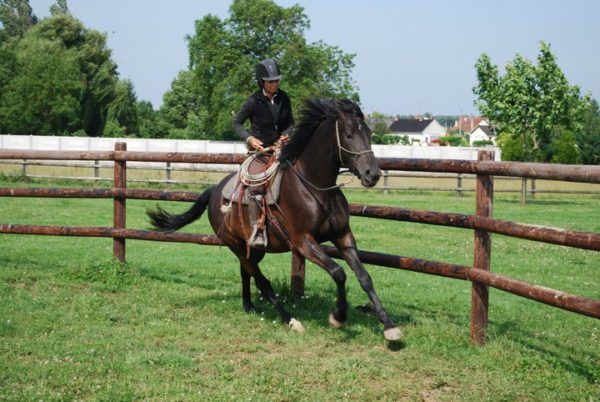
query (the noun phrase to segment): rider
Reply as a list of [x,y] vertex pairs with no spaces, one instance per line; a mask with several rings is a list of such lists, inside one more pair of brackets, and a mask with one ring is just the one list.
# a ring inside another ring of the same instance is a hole
[[[257,91],[250,95],[233,121],[234,130],[244,140],[249,151],[262,152],[279,140],[286,140],[292,131],[294,123],[290,98],[287,93],[279,89],[280,80],[282,76],[278,64],[271,59],[265,59],[255,66],[255,78],[259,87]],[[254,188],[250,187],[247,191],[251,200],[249,204],[249,214],[252,227],[252,233],[248,243],[252,246],[266,246],[267,242],[265,230],[259,227],[259,215],[262,196],[261,188]],[[251,123],[250,134],[246,129],[243,124],[249,118]]]

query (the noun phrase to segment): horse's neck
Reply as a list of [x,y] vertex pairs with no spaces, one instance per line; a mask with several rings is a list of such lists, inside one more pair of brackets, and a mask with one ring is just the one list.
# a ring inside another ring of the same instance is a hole
[[334,129],[334,123],[329,120],[320,125],[309,141],[306,147],[297,161],[296,166],[300,173],[313,184],[320,187],[326,187],[335,185],[340,167],[338,155],[338,151],[335,139],[331,133]]

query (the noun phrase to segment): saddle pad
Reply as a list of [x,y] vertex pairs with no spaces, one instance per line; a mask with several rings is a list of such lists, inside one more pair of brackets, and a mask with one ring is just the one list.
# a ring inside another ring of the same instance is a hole
[[[239,172],[230,177],[223,188],[222,193],[223,198],[228,201],[238,202],[239,198],[239,192],[242,188],[243,184],[239,181]],[[268,205],[273,205],[278,201],[280,190],[281,179],[283,175],[281,169],[278,169],[273,178],[270,185],[266,190],[265,198]],[[242,202],[243,205],[248,205],[249,200],[247,192],[244,191]]]

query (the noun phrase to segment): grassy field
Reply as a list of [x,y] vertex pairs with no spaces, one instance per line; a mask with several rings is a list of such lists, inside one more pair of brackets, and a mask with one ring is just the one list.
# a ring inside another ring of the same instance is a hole
[[[403,344],[389,345],[383,339],[381,326],[373,316],[358,308],[368,301],[350,270],[347,285],[351,307],[348,325],[340,331],[329,328],[326,317],[335,305],[335,285],[317,266],[307,264],[306,297],[296,298],[289,293],[289,255],[267,256],[262,267],[291,311],[308,330],[301,336],[280,325],[273,308],[252,289],[258,313],[245,315],[241,307],[239,271],[235,257],[224,248],[170,243],[127,241],[127,264],[112,261],[112,240],[104,239],[0,235],[0,401],[45,400],[159,401],[232,400],[267,401],[383,400],[465,401],[600,401],[600,321],[490,289],[490,323],[487,345],[476,348],[469,341],[470,286],[467,282],[367,265],[384,305],[406,334]],[[600,253],[543,244],[493,235],[492,271],[586,297],[600,299]],[[467,265],[472,265],[473,232],[466,230],[352,217],[352,225],[361,249]],[[499,195],[494,202],[495,218],[600,233],[599,196],[540,196],[521,207],[517,195]],[[0,198],[0,223],[54,225],[112,226],[111,200]],[[351,202],[473,214],[474,197],[426,192],[393,192],[385,196],[374,192],[346,191]],[[148,228],[144,210],[156,202],[127,201],[128,228]],[[0,176],[0,187],[82,187],[82,183],[14,181]],[[185,229],[191,232],[210,233],[205,216]],[[188,203],[162,203],[169,211],[183,211]]]

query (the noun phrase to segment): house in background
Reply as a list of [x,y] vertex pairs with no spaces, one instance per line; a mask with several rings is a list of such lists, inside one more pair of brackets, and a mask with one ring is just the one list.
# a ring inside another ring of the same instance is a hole
[[494,146],[496,146],[496,136],[486,120],[482,120],[480,124],[471,131],[469,135],[469,145],[472,146],[477,141],[491,141]]
[[411,144],[417,143],[421,145],[431,144],[432,141],[446,135],[446,129],[434,119],[427,119],[423,118],[417,119],[411,119],[401,118],[393,122],[390,126],[391,135],[403,136],[407,136]]
[[454,126],[449,129],[449,131],[453,132],[470,133],[478,127],[483,124],[489,126],[486,119],[480,116],[462,116],[455,122]]

